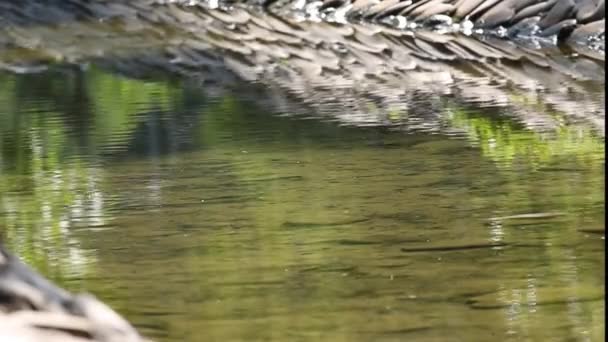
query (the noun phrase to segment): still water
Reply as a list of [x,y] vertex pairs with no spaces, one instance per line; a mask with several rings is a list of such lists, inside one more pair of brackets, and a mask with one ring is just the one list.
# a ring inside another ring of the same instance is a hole
[[59,69],[33,75],[0,74],[0,231],[7,246],[40,272],[72,291],[91,291],[133,322],[143,334],[160,341],[462,341],[604,341],[604,137],[586,125],[566,125],[552,132],[530,130],[496,110],[443,101],[438,110],[444,111],[446,132],[409,131],[387,127],[351,127],[303,116],[279,115],[239,88],[214,92],[186,80],[158,76],[150,80],[134,80],[95,68],[79,71]]

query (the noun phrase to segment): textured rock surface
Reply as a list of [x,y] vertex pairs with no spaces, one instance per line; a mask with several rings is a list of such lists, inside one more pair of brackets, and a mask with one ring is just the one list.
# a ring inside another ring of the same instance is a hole
[[[605,13],[604,0],[438,0],[326,0],[322,1],[306,0],[299,1],[291,0],[265,0],[264,5],[276,11],[281,12],[297,9],[310,16],[341,22],[359,20],[378,22],[401,28],[412,28],[424,26],[451,32],[461,32],[466,34],[484,32],[517,39],[554,36],[560,41],[566,41],[572,31],[579,29],[579,35],[576,40],[576,44],[586,44],[589,39],[603,39]],[[580,34],[584,31],[585,35]]]
[[[565,53],[552,46],[527,45],[495,37],[469,37],[456,33],[441,34],[430,30],[400,30],[368,23],[339,24],[322,21],[303,20],[296,15],[277,16],[250,8],[211,9],[204,5],[148,4],[138,1],[130,3],[131,10],[126,10],[121,2],[109,2],[94,10],[90,9],[76,16],[66,1],[45,10],[38,3],[23,1],[33,7],[22,6],[3,17],[4,23],[0,29],[0,67],[15,72],[37,72],[51,63],[66,63],[82,66],[94,62],[114,71],[134,77],[156,70],[196,79],[217,90],[250,81],[264,84],[267,96],[262,97],[280,112],[319,116],[354,125],[383,125],[413,129],[438,130],[443,112],[432,109],[445,99],[478,103],[491,108],[502,109],[532,129],[553,129],[568,122],[585,121],[604,133],[604,70],[603,55],[583,48],[577,54]],[[56,22],[36,22],[36,11],[55,13]],[[395,119],[395,112],[407,113],[407,119]]]

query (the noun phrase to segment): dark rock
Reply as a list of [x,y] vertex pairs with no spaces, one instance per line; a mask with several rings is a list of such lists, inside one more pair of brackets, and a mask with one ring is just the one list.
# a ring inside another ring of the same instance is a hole
[[549,11],[541,20],[538,24],[541,29],[545,29],[555,25],[562,21],[567,19],[574,13],[575,9],[575,4],[573,0],[558,0],[556,3]]
[[535,16],[538,16],[544,12],[548,10],[554,5],[557,0],[550,0],[538,3],[523,8],[516,13],[510,21],[511,24],[516,23],[523,19]]
[[538,34],[541,37],[547,37],[555,35],[558,37],[558,40],[562,41],[564,37],[570,34],[575,28],[577,23],[576,19],[567,19],[545,29],[540,31]]
[[576,17],[577,21],[583,24],[602,19],[605,17],[605,0],[601,0],[596,4],[591,1],[586,1],[577,11]]

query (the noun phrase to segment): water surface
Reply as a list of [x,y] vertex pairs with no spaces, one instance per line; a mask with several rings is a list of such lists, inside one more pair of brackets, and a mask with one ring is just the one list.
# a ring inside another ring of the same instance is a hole
[[217,92],[186,79],[158,76],[139,81],[93,67],[87,70],[57,67],[32,75],[0,74],[0,230],[10,248],[39,271],[70,290],[92,292],[130,319],[144,334],[160,341],[440,341],[539,340],[604,341],[604,137],[592,125],[570,124],[550,130],[532,130],[519,123],[509,110],[442,98],[430,111],[441,114],[443,130],[408,130],[406,126],[352,127],[302,114],[294,115],[260,104],[257,85]]

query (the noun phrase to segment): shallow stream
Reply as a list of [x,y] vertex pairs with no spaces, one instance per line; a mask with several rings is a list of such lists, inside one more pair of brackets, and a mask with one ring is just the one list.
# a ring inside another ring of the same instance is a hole
[[[182,76],[146,73],[137,79],[93,63],[82,69],[58,64],[36,73],[0,72],[0,231],[7,246],[46,276],[70,290],[91,292],[131,320],[145,336],[167,341],[604,341],[604,226],[604,134],[594,123],[560,121],[552,128],[523,124],[521,108],[559,119],[559,108],[533,102],[523,91],[513,91],[509,100],[523,105],[516,114],[511,107],[447,96],[412,95],[405,111],[391,111],[386,124],[340,120],[341,115],[316,115],[311,103],[280,107],[267,101],[268,87],[255,83],[213,88]],[[438,120],[425,129],[425,113]],[[601,85],[591,85],[592,94],[601,94]],[[599,95],[584,103],[604,103]],[[374,97],[369,98],[369,111],[373,111]]]

